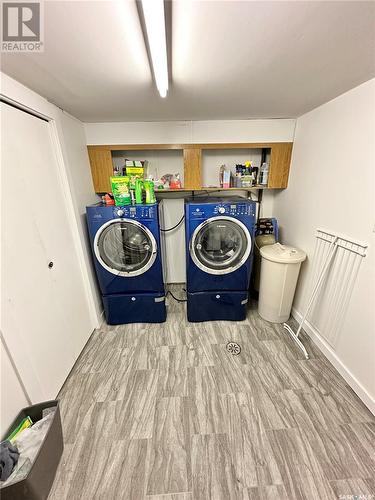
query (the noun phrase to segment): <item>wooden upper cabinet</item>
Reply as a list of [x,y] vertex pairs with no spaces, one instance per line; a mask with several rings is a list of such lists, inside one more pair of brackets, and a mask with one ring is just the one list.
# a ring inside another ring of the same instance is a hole
[[111,151],[109,147],[88,146],[88,151],[93,182],[95,192],[100,193],[111,192],[110,178],[113,174],[113,167]]
[[202,183],[202,174],[201,170],[202,158],[202,150],[198,148],[191,148],[187,149],[184,149],[183,153],[184,161],[184,188],[189,189],[196,190],[201,189]]
[[288,181],[290,166],[293,143],[273,143],[271,147],[269,178],[268,183],[268,188],[286,188],[288,185]]
[[287,188],[293,143],[289,142],[281,142],[279,143],[254,143],[200,144],[167,144],[149,145],[145,144],[129,145],[106,145],[88,146],[88,150],[94,187],[96,193],[111,192],[110,182],[110,178],[113,174],[112,151],[125,150],[138,150],[142,156],[142,151],[179,149],[183,151],[184,173],[184,184],[183,188],[186,190],[197,190],[202,189],[202,151],[209,149],[234,149],[257,149],[266,152],[270,152],[269,179],[268,188]]

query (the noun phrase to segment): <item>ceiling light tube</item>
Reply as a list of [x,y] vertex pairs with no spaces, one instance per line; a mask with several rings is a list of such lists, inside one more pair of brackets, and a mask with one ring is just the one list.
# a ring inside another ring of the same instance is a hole
[[155,80],[157,88],[162,98],[166,97],[168,90],[168,65],[167,58],[166,35],[164,8],[164,0],[141,0],[142,7],[148,42]]

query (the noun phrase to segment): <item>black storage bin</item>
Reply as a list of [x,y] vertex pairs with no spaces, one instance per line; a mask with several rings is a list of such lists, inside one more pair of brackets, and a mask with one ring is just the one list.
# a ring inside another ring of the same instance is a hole
[[59,404],[57,400],[52,400],[27,407],[20,412],[3,438],[3,440],[18,426],[23,419],[29,416],[34,423],[42,419],[42,413],[45,408],[57,407],[48,430],[30,470],[27,476],[22,480],[4,487],[0,489],[0,496],[1,500],[46,500],[51,489],[56,472],[63,450],[63,439]]

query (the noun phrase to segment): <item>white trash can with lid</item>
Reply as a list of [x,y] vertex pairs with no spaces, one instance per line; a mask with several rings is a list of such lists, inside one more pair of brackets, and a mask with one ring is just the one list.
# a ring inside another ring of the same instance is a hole
[[289,319],[291,309],[301,264],[306,258],[306,253],[296,248],[275,243],[277,244],[265,246],[260,249],[260,253],[262,258],[260,279],[259,302],[258,311],[261,317],[269,322],[278,323],[283,323]]

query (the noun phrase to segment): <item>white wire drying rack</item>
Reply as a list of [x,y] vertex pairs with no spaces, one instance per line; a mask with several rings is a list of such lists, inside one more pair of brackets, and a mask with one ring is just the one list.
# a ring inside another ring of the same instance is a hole
[[[352,238],[324,229],[317,229],[316,234],[316,241],[313,260],[313,266],[311,274],[311,294],[304,314],[296,332],[295,333],[288,324],[284,323],[284,327],[296,343],[303,353],[306,359],[309,359],[309,355],[300,338],[300,333],[322,286],[323,282],[327,283],[327,278],[330,274],[329,293],[329,301],[327,302],[326,313],[330,320],[328,340],[334,343],[337,339],[338,323],[344,312],[350,299],[351,293],[358,273],[362,258],[366,256],[367,243],[357,241]],[[338,258],[334,259],[340,254]]]

